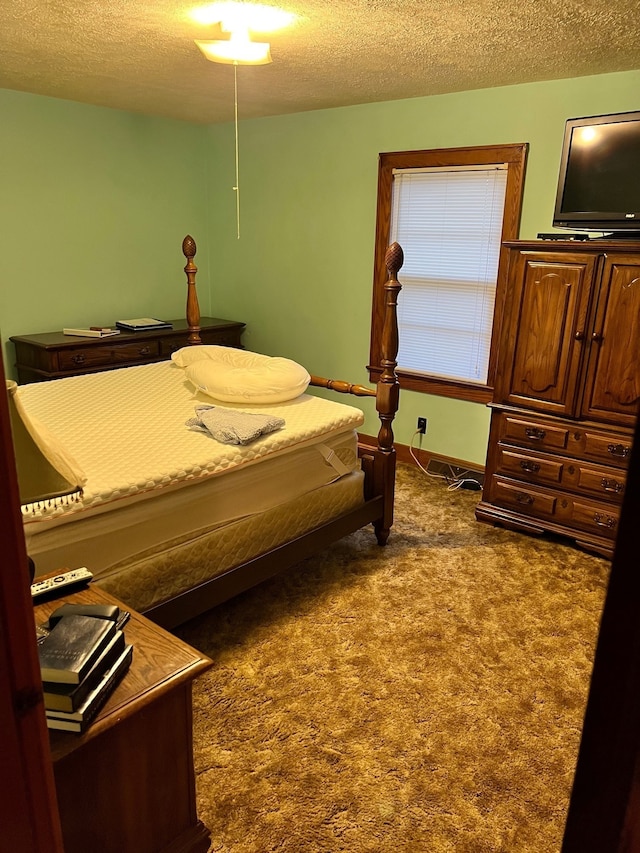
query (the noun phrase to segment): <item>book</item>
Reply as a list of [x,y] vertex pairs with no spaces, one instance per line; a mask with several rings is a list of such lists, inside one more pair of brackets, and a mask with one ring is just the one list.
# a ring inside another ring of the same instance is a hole
[[136,318],[134,319],[116,321],[116,326],[120,329],[131,331],[148,331],[168,329],[173,329],[173,323],[153,318]]
[[107,337],[120,334],[120,328],[94,327],[87,328],[63,328],[63,335],[85,337]]
[[52,682],[43,682],[45,710],[71,712],[76,710],[102,679],[107,671],[122,653],[125,647],[124,634],[118,629],[96,660],[84,679],[77,685]]
[[127,644],[123,651],[96,686],[87,696],[83,702],[75,711],[67,713],[60,711],[46,710],[47,728],[81,733],[84,732],[103,706],[129,668],[133,654],[133,644]]
[[116,624],[110,620],[80,615],[70,615],[57,622],[48,635],[38,646],[42,682],[77,684],[81,682],[106,644],[116,631]]

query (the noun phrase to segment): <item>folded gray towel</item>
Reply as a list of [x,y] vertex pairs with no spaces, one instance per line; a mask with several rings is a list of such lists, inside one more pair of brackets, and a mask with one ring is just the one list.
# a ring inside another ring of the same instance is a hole
[[193,430],[206,433],[222,443],[240,445],[246,445],[263,435],[275,431],[284,427],[285,423],[284,419],[268,414],[263,415],[209,405],[195,406],[196,417],[188,420],[185,425]]

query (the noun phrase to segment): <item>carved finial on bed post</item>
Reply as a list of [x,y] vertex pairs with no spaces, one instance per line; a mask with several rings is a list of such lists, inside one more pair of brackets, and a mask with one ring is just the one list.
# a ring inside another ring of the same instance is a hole
[[200,312],[196,288],[196,279],[197,267],[193,261],[197,251],[195,240],[188,234],[184,239],[182,245],[182,250],[187,262],[184,268],[187,277],[188,287],[186,309],[186,317],[189,333],[188,344],[201,344],[200,329]]

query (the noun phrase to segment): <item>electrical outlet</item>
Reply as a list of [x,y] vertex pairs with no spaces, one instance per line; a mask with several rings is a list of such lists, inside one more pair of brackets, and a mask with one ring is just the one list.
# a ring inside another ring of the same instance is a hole
[[427,426],[428,422],[427,418],[419,417],[417,420],[417,429],[419,433],[423,434],[423,435],[427,433]]

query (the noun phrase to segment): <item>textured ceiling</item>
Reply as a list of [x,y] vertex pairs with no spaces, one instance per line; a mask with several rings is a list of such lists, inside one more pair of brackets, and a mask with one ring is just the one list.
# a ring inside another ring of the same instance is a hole
[[[271,42],[272,65],[238,68],[240,119],[520,83],[580,76],[640,68],[640,18],[637,0],[446,0],[293,0],[278,5],[300,16],[296,23],[280,33],[254,37]],[[0,87],[143,113],[205,123],[233,120],[233,67],[208,62],[194,43],[194,38],[218,38],[219,30],[192,22],[188,11],[204,2],[186,3],[182,0],[4,0],[0,17]]]

